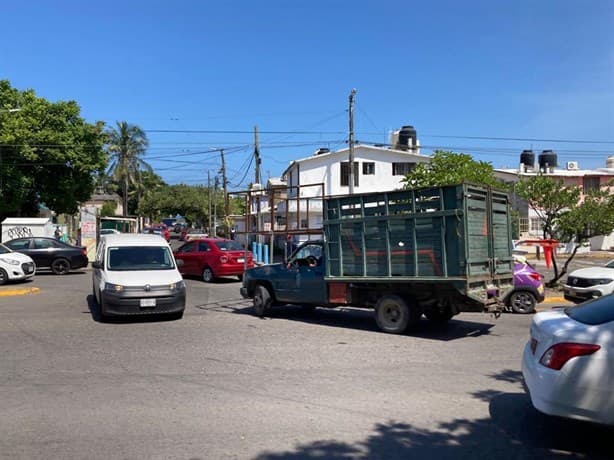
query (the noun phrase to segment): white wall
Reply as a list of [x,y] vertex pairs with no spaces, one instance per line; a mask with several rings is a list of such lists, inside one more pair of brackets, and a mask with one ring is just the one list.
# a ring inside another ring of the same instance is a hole
[[[392,162],[408,162],[412,163],[429,162],[429,157],[385,149],[357,146],[354,152],[354,160],[358,165],[359,185],[354,187],[354,193],[362,193],[395,190],[403,187],[403,175],[392,176]],[[296,171],[300,167],[300,185],[319,183],[325,183],[325,195],[339,195],[349,193],[349,186],[340,186],[340,176],[341,162],[348,162],[347,149],[342,151],[319,155],[301,161],[292,166],[287,175],[288,185],[297,185]],[[375,162],[375,175],[363,175],[362,162]],[[309,193],[308,189],[303,189],[303,193]]]

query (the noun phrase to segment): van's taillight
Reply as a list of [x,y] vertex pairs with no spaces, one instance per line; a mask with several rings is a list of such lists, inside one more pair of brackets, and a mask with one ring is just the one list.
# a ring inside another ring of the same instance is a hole
[[81,249],[82,255],[86,256],[87,258],[87,248],[83,247]]
[[571,343],[557,343],[549,348],[541,357],[540,362],[544,366],[555,370],[559,370],[564,366],[566,362],[575,357],[589,355],[594,353],[600,349],[600,346],[595,344]]
[[222,264],[224,264],[228,263],[228,257],[225,255],[220,256],[220,259],[219,259]]

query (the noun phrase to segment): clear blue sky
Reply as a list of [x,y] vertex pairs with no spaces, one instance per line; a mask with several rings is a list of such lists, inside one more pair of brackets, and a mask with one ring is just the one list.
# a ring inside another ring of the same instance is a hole
[[[321,146],[338,149],[346,145],[348,126],[348,98],[352,88],[356,88],[355,128],[357,141],[387,143],[389,131],[408,124],[415,125],[425,154],[437,147],[467,153],[496,167],[517,166],[521,149],[554,149],[559,155],[559,165],[575,159],[584,168],[604,167],[606,157],[614,153],[614,0],[423,1],[287,1],[155,1],[3,1],[0,34],[0,76],[20,90],[31,89],[51,101],[76,100],[88,122],[126,120],[146,130],[151,144],[145,158],[168,183],[206,184],[208,170],[213,177],[220,168],[220,155],[211,148],[225,147],[231,190],[244,190],[253,178],[253,128],[259,126],[263,178],[279,176],[291,160],[308,156]],[[163,130],[206,131],[198,133],[156,132]],[[559,140],[590,141],[576,144]]]

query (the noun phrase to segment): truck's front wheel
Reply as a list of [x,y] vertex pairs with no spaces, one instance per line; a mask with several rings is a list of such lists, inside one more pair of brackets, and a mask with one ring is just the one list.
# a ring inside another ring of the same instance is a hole
[[379,328],[384,331],[389,333],[398,334],[405,332],[409,324],[414,322],[411,317],[413,312],[404,300],[400,297],[396,295],[385,295],[379,299],[376,305],[375,310],[376,321]]
[[266,287],[262,285],[258,285],[255,290],[253,298],[253,306],[254,312],[256,316],[263,317],[267,312],[270,308],[272,304],[272,300],[271,295],[269,291]]

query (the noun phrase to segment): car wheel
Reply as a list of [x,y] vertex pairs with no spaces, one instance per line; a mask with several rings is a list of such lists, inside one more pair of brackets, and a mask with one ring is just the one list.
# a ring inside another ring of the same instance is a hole
[[400,334],[406,331],[411,322],[412,324],[416,322],[409,317],[412,315],[410,308],[402,298],[396,295],[385,295],[378,300],[375,309],[376,323],[381,330],[389,333]]
[[511,294],[509,298],[508,303],[514,313],[527,314],[535,312],[536,303],[536,299],[534,295],[530,292],[526,291],[516,291]]
[[210,267],[205,267],[203,270],[202,277],[203,281],[209,283],[214,282],[212,281],[216,278],[213,272]]
[[99,307],[99,312],[100,322],[104,322],[108,319],[108,315],[107,315],[105,310],[104,301],[101,293],[98,290],[98,295],[99,301],[97,302]]
[[0,268],[0,285],[4,285],[8,280],[8,276],[7,272],[3,269]]
[[254,313],[259,317],[263,317],[271,307],[272,303],[271,295],[269,291],[266,287],[262,285],[258,285],[255,290],[253,300],[253,305]]
[[63,275],[69,272],[70,268],[70,264],[68,260],[64,258],[58,258],[53,261],[51,265],[51,269],[54,274],[59,275]]

